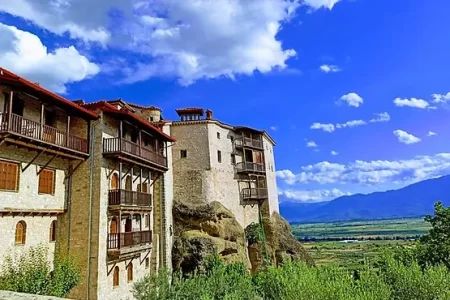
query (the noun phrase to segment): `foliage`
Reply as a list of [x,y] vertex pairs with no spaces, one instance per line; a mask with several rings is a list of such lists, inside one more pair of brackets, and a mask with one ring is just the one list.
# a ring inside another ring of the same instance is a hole
[[79,283],[80,279],[80,270],[75,266],[70,258],[55,258],[53,271],[48,261],[48,249],[40,245],[35,247],[31,247],[16,257],[6,255],[2,266],[0,278],[0,290],[7,290],[35,294],[63,297],[67,295],[69,291]]
[[260,242],[263,240],[263,233],[261,225],[258,223],[252,222],[252,223],[248,225],[245,229],[245,235],[249,244],[250,245],[251,245],[255,243]]
[[146,277],[134,285],[133,293],[137,300],[143,299],[158,300],[173,299],[177,300],[192,299],[212,300],[219,299],[246,299],[251,300],[255,299],[312,300],[372,300],[409,299],[413,300],[450,299],[450,292],[448,288],[450,281],[450,273],[444,266],[430,266],[423,271],[413,256],[406,256],[399,260],[402,255],[401,249],[398,253],[391,251],[384,252],[380,269],[376,270],[367,264],[364,269],[360,270],[356,279],[347,269],[331,266],[308,267],[304,263],[294,262],[289,262],[277,267],[271,266],[255,275],[251,276],[242,264],[235,264],[225,265],[216,257],[211,259],[207,272],[202,274],[195,274],[184,279],[178,274],[172,275],[165,271],[153,276]]
[[418,247],[417,248],[417,254],[419,262],[424,266],[428,264],[435,265],[444,264],[450,271],[450,207],[446,208],[443,206],[441,202],[437,202],[434,207],[435,211],[434,216],[429,215],[425,217],[425,221],[429,222],[432,227],[429,231],[429,233],[422,236]]

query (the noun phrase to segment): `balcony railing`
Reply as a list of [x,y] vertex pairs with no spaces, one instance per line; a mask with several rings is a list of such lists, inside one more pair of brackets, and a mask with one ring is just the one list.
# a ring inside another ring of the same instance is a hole
[[134,191],[132,191],[121,189],[113,189],[115,190],[110,190],[108,195],[109,205],[116,205],[150,207],[152,204],[152,196],[151,194]]
[[107,242],[108,250],[116,249],[120,249],[126,247],[130,247],[137,246],[150,243],[152,242],[152,230],[146,231],[137,231],[133,232],[115,233],[109,233]]
[[259,149],[263,149],[263,144],[262,140],[258,140],[250,138],[244,138],[246,137],[242,138],[235,139],[235,146],[239,148],[246,147],[250,147]]
[[268,197],[268,192],[267,188],[246,188],[242,190],[241,194],[243,199],[246,200],[258,200],[267,199]]
[[238,172],[265,172],[266,170],[265,165],[261,163],[245,162],[238,162],[235,167]]
[[151,162],[157,164],[161,166],[167,167],[167,161],[166,157],[152,150],[138,144],[125,139],[116,137],[117,138],[104,138],[103,143],[103,154],[125,153]]
[[86,139],[71,135],[67,135],[67,132],[59,130],[53,127],[45,125],[39,123],[25,118],[16,114],[0,113],[0,132],[5,132],[24,137],[37,141],[41,141],[46,143],[55,145],[84,153],[88,153],[88,143]]

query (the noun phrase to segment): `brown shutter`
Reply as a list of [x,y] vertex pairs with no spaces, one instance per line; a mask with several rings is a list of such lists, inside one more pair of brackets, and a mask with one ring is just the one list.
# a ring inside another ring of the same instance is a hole
[[2,161],[4,162],[0,162],[0,189],[3,190],[16,191],[18,187],[18,164],[14,163],[6,162]]
[[53,194],[54,192],[54,182],[55,174],[54,170],[43,170],[39,175],[39,187],[38,192],[42,194]]

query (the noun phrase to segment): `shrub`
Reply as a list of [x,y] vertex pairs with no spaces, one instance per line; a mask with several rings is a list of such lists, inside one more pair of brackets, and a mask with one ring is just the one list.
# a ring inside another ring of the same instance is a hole
[[26,251],[16,257],[6,255],[2,266],[0,278],[0,290],[7,290],[26,293],[52,296],[63,297],[67,295],[69,291],[79,283],[80,279],[80,271],[74,265],[70,258],[56,258],[54,262],[54,268],[51,272],[51,267],[48,261],[48,249],[41,245],[35,247],[31,247]]

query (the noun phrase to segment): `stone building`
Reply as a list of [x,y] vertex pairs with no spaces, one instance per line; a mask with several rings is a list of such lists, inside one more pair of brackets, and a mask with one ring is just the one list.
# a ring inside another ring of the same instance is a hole
[[174,201],[186,201],[195,204],[201,204],[219,201],[234,214],[237,220],[243,228],[253,222],[259,222],[258,204],[268,203],[268,211],[263,212],[268,216],[275,212],[279,212],[278,197],[276,182],[273,148],[275,143],[267,132],[243,126],[233,126],[214,119],[212,111],[199,108],[185,108],[176,110],[181,120],[163,123],[163,128],[170,128],[170,133],[177,141],[172,148],[172,166],[174,177]]
[[89,156],[89,126],[91,120],[96,119],[97,115],[55,94],[0,67],[0,235],[1,239],[0,252],[0,265],[6,254],[15,257],[31,246],[41,245],[48,248],[48,259],[51,263],[54,258],[55,246],[60,240],[61,227],[59,221],[60,216],[64,215],[67,209],[67,195],[71,193],[70,183],[77,165],[84,162]]
[[67,251],[74,257],[82,258],[81,265],[85,273],[82,282],[71,292],[70,297],[78,299],[132,299],[131,291],[133,283],[148,274],[156,272],[161,265],[170,268],[170,220],[172,195],[171,150],[168,144],[175,140],[138,115],[138,110],[120,100],[100,101],[87,104],[82,101],[75,101],[79,106],[98,114],[99,118],[92,126],[91,158],[78,169],[80,176],[73,190],[68,212],[63,223],[67,232]]

